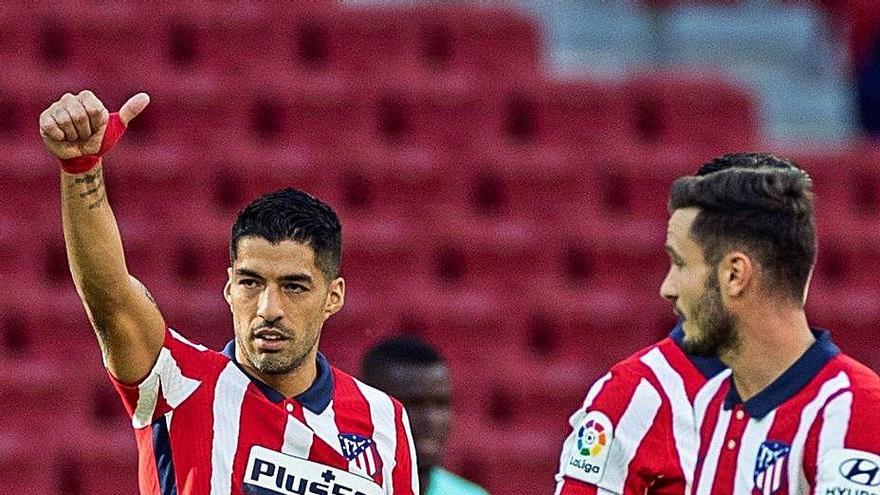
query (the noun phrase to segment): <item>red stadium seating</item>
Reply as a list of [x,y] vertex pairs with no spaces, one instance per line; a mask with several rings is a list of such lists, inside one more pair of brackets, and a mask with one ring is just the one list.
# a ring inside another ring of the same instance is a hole
[[637,108],[633,104],[633,100],[614,83],[583,80],[562,80],[543,78],[509,82],[493,99],[491,135],[485,137],[494,140],[514,145],[522,145],[569,148],[581,152],[592,152],[615,146],[628,139],[633,134]]
[[[221,293],[228,276],[230,228],[235,214],[257,195],[285,187],[301,187],[331,204],[342,217],[347,303],[324,327],[321,347],[335,365],[356,375],[363,352],[382,337],[403,332],[423,336],[449,359],[454,385],[456,418],[447,458],[449,466],[495,493],[549,493],[569,414],[581,403],[590,383],[620,359],[667,334],[676,319],[658,293],[669,264],[663,249],[669,189],[675,178],[692,173],[711,156],[760,144],[755,103],[747,92],[722,76],[684,70],[637,73],[622,82],[556,79],[542,68],[542,33],[533,18],[507,8],[464,5],[342,6],[327,0],[300,2],[97,3],[81,0],[60,4],[0,6],[0,113],[7,118],[1,144],[6,183],[0,205],[0,276],[14,284],[0,299],[0,398],[10,419],[0,426],[0,472],[4,493],[114,494],[135,492],[135,452],[128,421],[106,377],[96,339],[72,284],[65,257],[59,208],[57,163],[42,150],[34,127],[42,110],[66,92],[92,88],[112,111],[138,90],[150,93],[153,101],[106,160],[107,190],[121,229],[129,271],[149,286],[171,328],[216,350],[232,338],[233,321]],[[844,351],[880,368],[871,336],[880,321],[874,266],[880,252],[880,152],[875,145],[854,143],[837,150],[785,149],[808,170],[815,184],[820,250],[808,306],[811,322],[831,328]],[[644,0],[655,8],[684,2]],[[64,435],[55,434],[59,422],[69,426]]]
[[757,135],[757,126],[755,105],[748,94],[729,79],[704,73],[693,74],[673,72],[640,74],[626,82],[627,97],[637,105],[636,124],[637,134],[642,142],[651,145],[673,146],[682,149],[691,149],[710,154],[719,154],[734,149],[749,149],[755,142]]

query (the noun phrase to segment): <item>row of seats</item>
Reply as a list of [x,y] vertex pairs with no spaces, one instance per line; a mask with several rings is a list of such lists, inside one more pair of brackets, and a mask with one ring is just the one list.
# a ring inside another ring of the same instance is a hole
[[[447,226],[448,230],[427,235],[416,227],[391,234],[361,233],[347,238],[342,272],[352,285],[386,295],[403,290],[419,292],[479,289],[495,294],[539,282],[555,290],[582,292],[605,288],[631,293],[659,286],[668,268],[668,260],[663,250],[664,225],[635,224],[616,228],[611,223],[601,230],[593,226],[561,225],[555,235],[515,225],[498,227],[486,224],[457,223]],[[226,281],[226,268],[229,264],[229,233],[225,230],[178,232],[172,235],[160,226],[136,233],[123,227],[127,263],[130,271],[161,292],[183,290],[199,293],[219,290]],[[875,227],[874,232],[854,231],[849,234],[822,235],[814,286],[843,291],[853,287],[880,288],[872,269],[880,252],[880,232]],[[53,292],[71,290],[66,258],[60,232],[49,239],[34,238],[28,231],[20,231],[0,244],[0,250],[9,262],[0,269],[5,276],[24,276],[37,289]],[[30,238],[37,246],[23,251],[21,239]],[[639,268],[626,277],[619,277],[620,269]]]
[[[603,231],[608,226],[648,223],[650,228],[662,229],[667,217],[665,206],[670,186],[677,177],[691,174],[713,154],[680,152],[668,147],[666,152],[644,152],[635,147],[590,154],[570,154],[551,149],[518,150],[488,149],[480,153],[438,154],[423,150],[384,155],[376,150],[338,150],[332,154],[300,154],[283,151],[240,150],[206,156],[193,149],[145,147],[124,143],[107,158],[106,179],[112,204],[124,230],[164,232],[177,237],[191,229],[193,221],[227,229],[237,211],[260,194],[290,186],[309,191],[332,205],[340,213],[348,232],[369,237],[371,232],[406,235],[429,225],[440,231],[471,222],[480,227],[550,230],[552,237],[563,236],[567,223]],[[821,234],[871,236],[874,215],[880,211],[880,153],[872,146],[833,151],[778,151],[783,156],[791,156],[811,174],[817,198],[816,211]],[[7,193],[0,200],[0,243],[22,232],[52,237],[59,231],[57,164],[36,145],[8,148]]]
[[[719,77],[662,73],[641,73],[621,82],[575,81],[541,78],[510,79],[494,84],[393,82],[374,85],[352,80],[300,84],[279,73],[256,73],[244,82],[233,73],[198,83],[186,79],[162,80],[126,78],[126,84],[110,84],[83,77],[60,77],[70,92],[90,88],[112,109],[118,108],[132,93],[149,91],[153,102],[131,127],[128,143],[212,147],[222,150],[279,148],[284,151],[311,146],[326,150],[380,145],[389,149],[418,147],[444,150],[471,151],[500,146],[561,147],[583,152],[594,152],[634,143],[649,146],[665,146],[709,152],[750,147],[756,140],[758,125],[752,100],[746,91]],[[33,137],[33,123],[49,104],[61,96],[57,79],[34,84],[46,77],[40,72],[22,74],[15,72],[0,76],[0,108],[13,125],[1,139],[11,144]],[[183,115],[188,125],[181,125]]]
[[[0,17],[0,29],[8,34],[0,50],[0,61],[14,61],[18,67],[31,60],[41,69],[82,69],[127,77],[134,75],[197,73],[228,74],[264,72],[269,67],[286,70],[305,78],[337,73],[384,79],[406,73],[424,77],[456,75],[493,77],[538,73],[542,42],[537,24],[529,17],[502,7],[485,8],[466,6],[295,8],[276,6],[212,2],[184,6],[133,4],[108,9],[102,4],[79,9],[75,16],[57,12],[31,12],[27,9]],[[143,39],[154,41],[145,45]]]

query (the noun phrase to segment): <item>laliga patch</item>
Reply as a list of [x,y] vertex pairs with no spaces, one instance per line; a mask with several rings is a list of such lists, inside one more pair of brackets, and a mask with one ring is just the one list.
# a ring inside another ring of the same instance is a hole
[[837,448],[824,453],[817,472],[817,488],[815,493],[849,495],[880,495],[880,455],[873,453],[855,449]]
[[580,426],[574,433],[575,440],[565,466],[564,474],[574,479],[597,485],[602,478],[613,438],[613,427],[609,418],[603,413],[596,411],[591,411],[584,418]]
[[304,494],[325,495],[382,495],[383,489],[372,480],[346,471],[275,451],[259,446],[255,446],[251,449],[243,481],[243,492],[253,495],[300,495]]

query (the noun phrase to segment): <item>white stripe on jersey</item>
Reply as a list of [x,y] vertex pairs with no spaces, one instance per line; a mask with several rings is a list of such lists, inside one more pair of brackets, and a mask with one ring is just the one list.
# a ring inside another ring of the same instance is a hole
[[706,383],[698,392],[695,398],[694,405],[694,414],[696,425],[701,425],[704,420],[708,406],[711,400],[717,393],[720,388],[731,374],[731,369],[725,369]]
[[164,347],[160,352],[157,362],[152,371],[138,386],[138,395],[136,407],[131,419],[132,426],[136,429],[144,428],[151,423],[154,414],[158,399],[160,379],[160,375],[158,371],[163,361],[169,354]]
[[[755,482],[753,476],[755,463],[760,445],[767,439],[767,435],[773,424],[775,416],[775,410],[761,419],[750,418],[740,440],[740,449],[737,460],[737,465],[743,468],[737,470],[734,480],[734,488],[733,495],[751,495]],[[773,485],[768,483],[764,485],[766,490]],[[783,463],[779,462],[773,469],[777,468]],[[764,475],[765,477],[773,473],[768,471]]]
[[287,423],[284,432],[284,439],[281,452],[308,460],[314,438],[314,432],[299,420],[292,415],[287,415]]
[[[370,407],[371,422],[374,428],[373,438],[376,443],[380,457],[384,461],[383,470],[383,481],[388,494],[392,494],[392,474],[396,461],[396,444],[397,438],[394,417],[394,406],[389,396],[355,379],[355,384],[368,402]],[[403,423],[408,427],[408,420]],[[385,441],[375,441],[380,438]],[[417,471],[413,465],[413,472]],[[417,489],[414,493],[418,493]]]
[[824,409],[822,429],[819,436],[816,466],[823,466],[823,455],[835,450],[844,448],[847,433],[851,415],[851,409],[853,397],[852,392],[846,391],[828,402]]
[[[839,391],[850,386],[850,382],[845,372],[841,372],[833,378],[823,383],[816,397],[803,408],[798,429],[792,442],[789,457],[788,487],[808,487],[806,476],[803,470],[803,454],[806,440],[810,429],[819,411],[823,407],[830,397]],[[802,495],[807,493],[803,490]]]
[[[334,404],[332,400],[325,409],[320,414],[316,414],[303,407],[303,412],[306,423],[315,433],[321,439],[333,448],[337,452],[344,456],[341,444],[339,438],[339,432],[335,417]],[[353,461],[349,461],[349,466],[356,466]]]
[[697,428],[694,422],[693,410],[687,395],[683,379],[679,373],[671,367],[660,349],[655,347],[641,358],[641,361],[651,369],[669,400],[672,410],[673,421],[672,426],[676,449],[679,454],[680,465],[684,474],[687,494],[691,491],[699,444]]
[[169,332],[175,339],[188,345],[200,351],[204,352],[208,351],[208,348],[200,344],[193,343],[185,337],[181,335],[174,330],[169,327]]
[[[714,432],[700,472],[697,495],[710,495],[715,476],[720,454],[728,428],[731,416],[731,411],[725,410],[722,406]],[[704,411],[707,406],[703,405]]]
[[638,447],[653,423],[662,402],[660,395],[647,380],[642,379],[637,387],[629,405],[622,415],[614,432],[614,437],[611,443],[606,464],[606,470],[602,477],[601,484],[607,489],[615,493],[623,493],[626,480],[629,471],[628,467],[636,453]]
[[180,368],[168,349],[163,347],[160,351],[155,364],[149,375],[138,386],[138,402],[132,417],[132,426],[137,429],[145,427],[151,423],[158,400],[160,389],[168,405],[175,409],[197,389],[201,382],[187,377],[183,375]]
[[229,495],[231,491],[233,462],[238,446],[241,410],[247,388],[250,383],[249,379],[231,360],[219,375],[215,389],[213,408],[214,415],[211,469],[211,495]]

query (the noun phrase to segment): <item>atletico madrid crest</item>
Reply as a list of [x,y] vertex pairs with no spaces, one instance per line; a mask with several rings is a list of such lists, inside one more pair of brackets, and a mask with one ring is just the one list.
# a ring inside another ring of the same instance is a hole
[[787,477],[785,471],[787,458],[790,451],[790,446],[774,441],[765,441],[760,446],[757,455],[754,476],[755,489],[753,493],[763,495],[772,495],[778,491]]
[[338,434],[343,454],[353,465],[350,469],[371,478],[381,471],[382,467],[382,463],[376,448],[375,442],[370,438],[355,434]]

